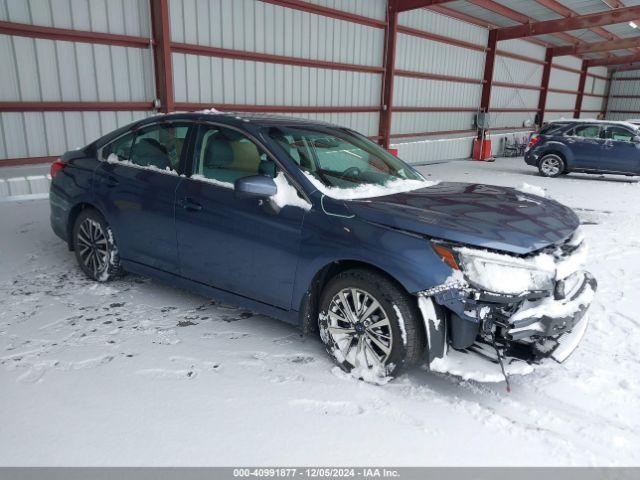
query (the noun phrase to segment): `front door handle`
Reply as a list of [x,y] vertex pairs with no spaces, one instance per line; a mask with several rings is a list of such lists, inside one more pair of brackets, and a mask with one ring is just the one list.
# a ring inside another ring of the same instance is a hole
[[203,210],[202,209],[202,205],[195,201],[191,198],[187,197],[183,199],[182,205],[183,209],[194,212]]
[[110,175],[105,178],[104,182],[108,188],[113,188],[117,186],[118,186],[119,182],[116,177]]

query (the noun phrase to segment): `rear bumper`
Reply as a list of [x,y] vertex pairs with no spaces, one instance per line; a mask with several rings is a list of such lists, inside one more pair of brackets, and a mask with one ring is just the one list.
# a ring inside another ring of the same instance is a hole
[[533,166],[537,166],[540,156],[538,152],[537,153],[535,147],[534,149],[526,151],[525,150],[524,160],[526,164]]

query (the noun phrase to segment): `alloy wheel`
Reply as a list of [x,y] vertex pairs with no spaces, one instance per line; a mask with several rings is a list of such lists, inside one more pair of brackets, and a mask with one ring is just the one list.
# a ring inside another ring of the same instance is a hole
[[362,289],[354,288],[346,288],[341,290],[332,298],[327,315],[327,330],[337,348],[348,363],[355,367],[364,366],[370,368],[384,366],[391,353],[393,345],[393,334],[389,317],[379,302],[370,294]]
[[81,260],[87,269],[93,272],[96,278],[107,266],[109,252],[107,239],[104,230],[100,223],[90,218],[86,218],[80,225],[77,238],[79,253]]
[[559,159],[555,157],[548,157],[543,159],[541,165],[541,169],[545,175],[552,176],[558,175],[561,171],[561,164]]

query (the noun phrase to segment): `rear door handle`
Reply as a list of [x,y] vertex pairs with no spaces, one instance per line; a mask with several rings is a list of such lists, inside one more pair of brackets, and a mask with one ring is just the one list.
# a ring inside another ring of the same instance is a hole
[[187,197],[183,199],[182,205],[183,209],[194,212],[203,210],[202,209],[202,205],[195,201],[191,198]]

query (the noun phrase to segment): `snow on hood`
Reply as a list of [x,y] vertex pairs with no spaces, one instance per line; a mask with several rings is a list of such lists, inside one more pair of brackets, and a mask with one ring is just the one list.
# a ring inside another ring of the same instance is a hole
[[516,190],[526,193],[539,196],[544,198],[547,197],[546,190],[542,187],[534,185],[529,184],[524,182],[517,187],[516,186]]
[[212,108],[199,110],[193,113],[212,114],[220,114],[224,112],[222,112],[212,107],[210,107]]
[[427,236],[472,246],[518,254],[527,254],[569,238],[581,223],[572,210],[553,200],[520,192],[510,188],[487,185],[443,182],[429,188],[392,194],[372,200],[354,200],[347,203],[348,209],[360,219]]
[[349,200],[379,197],[421,189],[437,185],[438,181],[399,179],[393,180],[383,185],[371,184],[363,185],[353,188],[345,188],[329,187],[325,185],[320,181],[306,172],[302,172],[318,191],[325,195],[337,200]]

